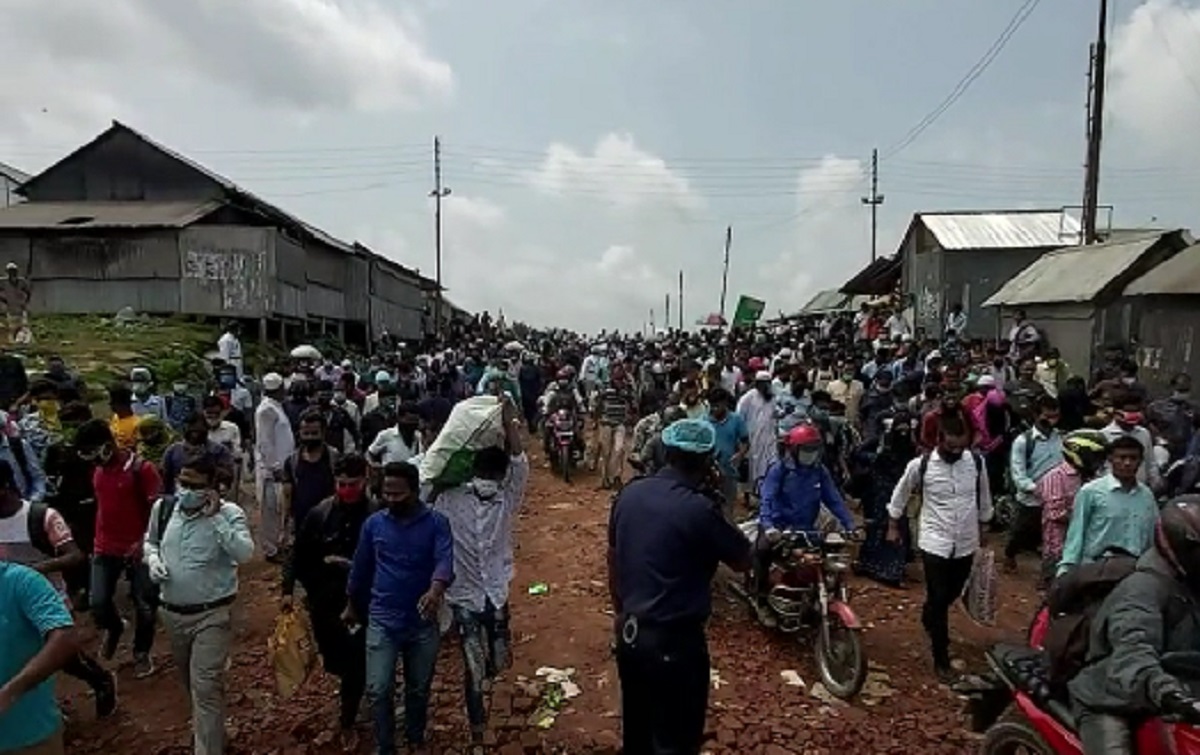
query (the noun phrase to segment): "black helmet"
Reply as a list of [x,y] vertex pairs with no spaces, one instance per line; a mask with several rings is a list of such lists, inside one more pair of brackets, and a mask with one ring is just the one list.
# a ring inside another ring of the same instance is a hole
[[1200,592],[1200,495],[1192,494],[1176,497],[1162,507],[1156,526],[1155,547],[1195,591]]

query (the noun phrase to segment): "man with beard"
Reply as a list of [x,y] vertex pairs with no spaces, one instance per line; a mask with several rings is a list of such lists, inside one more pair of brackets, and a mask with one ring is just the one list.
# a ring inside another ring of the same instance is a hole
[[505,399],[501,408],[506,446],[482,449],[474,456],[473,479],[463,485],[443,491],[437,498],[435,510],[445,515],[453,532],[456,579],[446,594],[461,640],[465,675],[466,705],[473,744],[482,744],[487,722],[487,709],[484,696],[495,676],[509,667],[511,661],[508,600],[513,573],[513,525],[524,496],[529,476],[529,464],[522,442],[522,427],[513,401]]
[[362,632],[350,633],[340,618],[346,606],[346,587],[353,558],[363,524],[375,508],[367,492],[367,464],[363,457],[353,454],[342,458],[335,464],[336,494],[324,500],[305,516],[299,527],[291,557],[283,571],[281,610],[287,612],[294,610],[294,586],[298,581],[304,588],[306,608],[310,617],[318,650],[321,654],[326,672],[339,677],[340,723],[344,746],[349,750],[356,749],[353,727],[365,688],[366,662],[365,639]]

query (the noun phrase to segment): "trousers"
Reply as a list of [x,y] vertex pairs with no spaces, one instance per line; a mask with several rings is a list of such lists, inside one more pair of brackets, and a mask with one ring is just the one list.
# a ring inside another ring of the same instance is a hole
[[1084,755],[1132,755],[1134,751],[1133,736],[1128,723],[1122,718],[1109,714],[1087,711],[1076,706],[1075,710],[1079,734]]
[[1017,505],[1005,550],[1005,558],[1013,559],[1022,552],[1037,552],[1042,540],[1042,507],[1036,506]]
[[366,630],[367,695],[372,709],[377,755],[395,755],[395,682],[397,661],[403,664],[404,698],[404,725],[407,742],[411,745],[425,744],[429,700],[440,641],[437,623],[428,623],[397,637],[372,620]]
[[922,624],[930,639],[935,667],[945,669],[950,667],[949,644],[949,609],[960,597],[972,571],[973,555],[954,558],[942,557],[922,551],[923,567],[926,586],[926,596],[922,611]]
[[195,755],[222,755],[225,751],[225,721],[226,703],[224,679],[232,641],[231,612],[229,605],[192,615],[180,615],[163,609],[164,623],[168,630],[173,658],[189,697],[192,712],[194,749]]
[[460,606],[451,606],[461,641],[461,646],[464,663],[464,686],[468,719],[473,733],[481,733],[487,724],[487,712],[485,702],[485,687],[495,675],[509,667],[511,660],[511,636],[509,628],[509,614],[507,605],[497,608],[488,600],[482,612],[475,612]]
[[120,635],[123,631],[124,625],[115,605],[115,592],[122,575],[129,581],[131,597],[135,607],[135,632],[133,644],[134,655],[149,653],[152,648],[156,623],[153,588],[146,565],[128,558],[106,555],[95,555],[92,560],[90,606],[94,618],[100,629]]
[[702,747],[710,681],[710,662],[703,625],[696,623],[687,625],[639,626],[631,643],[624,632],[617,645],[617,663],[620,680],[624,754],[629,755],[697,755]]
[[256,491],[260,512],[260,531],[258,539],[265,557],[274,558],[284,546],[284,514],[282,507],[281,485],[268,476],[263,476],[260,471],[256,484]]
[[607,482],[621,478],[625,459],[623,453],[625,442],[626,429],[624,425],[615,425],[601,424],[598,429],[597,442],[595,451],[596,457],[596,466],[601,475],[602,481]]

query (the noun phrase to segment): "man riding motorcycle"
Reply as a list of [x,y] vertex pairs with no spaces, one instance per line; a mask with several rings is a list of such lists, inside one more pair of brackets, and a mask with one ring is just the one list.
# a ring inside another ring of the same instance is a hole
[[785,530],[816,532],[822,506],[826,507],[846,531],[854,530],[855,524],[842,496],[828,470],[821,460],[822,436],[815,426],[806,422],[792,428],[783,439],[784,456],[768,469],[760,488],[759,535],[756,545],[755,566],[755,605],[760,621],[769,626],[775,621],[765,600],[769,587],[769,574],[774,547]]
[[1165,504],[1157,521],[1153,547],[1139,558],[1136,569],[1109,594],[1092,621],[1086,665],[1068,684],[1081,741],[1086,755],[1114,755],[1134,752],[1131,722],[1168,712],[1193,718],[1200,712],[1200,703],[1181,681],[1165,671],[1159,660],[1164,653],[1200,649],[1200,496],[1188,495]]
[[[554,416],[557,411],[564,409],[575,419],[576,427],[575,441],[578,451],[582,453],[584,441],[583,435],[585,411],[587,404],[580,392],[575,378],[576,372],[574,367],[567,365],[559,370],[554,381],[549,384],[541,399],[543,419],[548,419]],[[553,428],[549,423],[543,422],[543,442],[545,452],[548,458],[552,455],[551,443],[554,436]]]

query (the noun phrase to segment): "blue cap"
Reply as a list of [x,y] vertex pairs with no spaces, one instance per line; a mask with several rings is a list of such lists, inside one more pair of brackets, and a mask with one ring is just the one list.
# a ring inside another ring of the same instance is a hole
[[702,419],[685,419],[673,423],[663,430],[661,438],[664,446],[691,453],[711,453],[715,445],[715,431],[711,423]]

